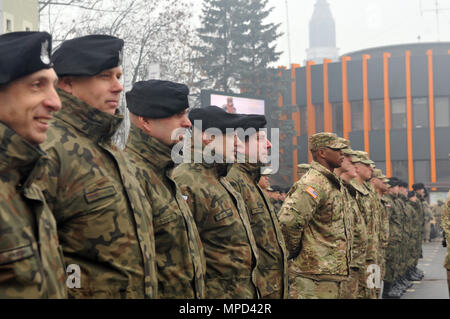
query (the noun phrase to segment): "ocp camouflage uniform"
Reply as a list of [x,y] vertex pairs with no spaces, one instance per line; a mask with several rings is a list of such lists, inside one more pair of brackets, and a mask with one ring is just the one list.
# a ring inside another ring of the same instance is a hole
[[356,181],[352,180],[351,184],[357,192],[356,195],[356,199],[361,213],[364,219],[367,231],[367,247],[365,261],[365,267],[360,275],[359,294],[359,298],[376,298],[375,289],[368,287],[367,280],[369,275],[367,272],[369,266],[378,263],[378,222],[377,217],[373,208],[374,203],[369,191],[365,184],[360,184]]
[[57,236],[55,220],[47,205],[40,188],[35,184],[34,178],[41,173],[42,164],[45,160],[45,154],[37,147],[33,146],[7,126],[0,122],[0,299],[9,298],[33,298],[67,298],[65,269],[62,254]]
[[444,266],[447,270],[447,274],[448,288],[450,294],[450,192],[449,190],[442,214],[442,226],[443,230],[445,233],[447,250],[446,257],[444,264]]
[[386,201],[385,207],[386,207],[389,217],[389,240],[388,245],[386,251],[386,268],[385,281],[390,283],[394,283],[397,279],[399,275],[400,253],[400,248],[402,237],[403,228],[402,223],[401,213],[397,204],[395,200],[395,196],[391,194],[386,194],[384,197]]
[[160,299],[177,298],[185,299],[200,298],[205,298],[205,289],[204,278],[206,265],[203,249],[196,225],[188,206],[181,193],[171,176],[174,164],[171,158],[171,148],[132,125],[126,147],[126,153],[129,157],[135,177],[140,183],[152,208],[155,237],[156,258],[158,275],[158,295]]
[[197,226],[203,244],[206,260],[206,272],[205,281],[207,298],[240,299],[251,299],[257,297],[255,268],[258,258],[257,246],[253,235],[243,199],[234,189],[226,178],[230,165],[217,163],[209,164],[204,161],[200,163],[184,163],[176,167],[173,172],[173,178],[180,188],[183,195],[187,197],[187,201]]
[[345,193],[346,201],[348,207],[348,211],[352,213],[352,229],[351,252],[350,273],[350,277],[348,283],[348,294],[345,299],[354,299],[358,298],[360,285],[366,286],[366,282],[360,284],[360,280],[366,277],[365,273],[366,269],[366,259],[368,238],[367,235],[367,228],[364,219],[357,202],[356,198],[358,192],[354,186],[344,181],[342,181],[345,187],[343,189]]
[[286,248],[277,217],[273,207],[268,198],[258,184],[260,177],[260,169],[261,165],[247,163],[245,164],[234,164],[227,175],[227,178],[231,184],[242,197],[246,205],[252,230],[258,249],[259,260],[257,265],[256,278],[257,285],[261,298],[269,298],[274,299],[287,298],[288,288],[287,257]]
[[289,295],[291,299],[324,298],[333,299],[346,297],[346,282],[349,278],[349,268],[351,260],[351,214],[346,211],[345,197],[342,190],[343,186],[339,178],[332,172],[314,160],[310,170],[291,188],[279,214],[279,220],[289,254],[289,278],[290,290]]
[[405,203],[403,199],[399,193],[395,199],[395,200],[399,209],[399,213],[402,227],[400,247],[399,256],[400,254],[399,267],[399,277],[403,277],[406,271],[406,263],[409,234],[409,230],[407,229],[408,225],[408,221],[406,211]]
[[62,90],[58,90],[63,107],[56,115],[48,134],[48,139],[44,146],[49,158],[46,177],[41,180],[47,198],[59,227],[58,234],[63,250],[66,263],[79,265],[81,269],[81,288],[69,289],[69,296],[73,298],[157,298],[157,285],[153,226],[150,217],[151,208],[139,184],[128,168],[130,164],[119,149],[113,143],[111,138],[118,128],[123,119],[98,110]]

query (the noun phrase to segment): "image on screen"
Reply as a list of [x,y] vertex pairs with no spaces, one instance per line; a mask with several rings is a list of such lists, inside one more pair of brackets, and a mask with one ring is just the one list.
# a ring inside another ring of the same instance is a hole
[[265,105],[264,100],[255,99],[240,97],[223,95],[215,94],[210,94],[210,104],[215,105],[222,108],[229,113],[246,114],[252,114],[265,115]]

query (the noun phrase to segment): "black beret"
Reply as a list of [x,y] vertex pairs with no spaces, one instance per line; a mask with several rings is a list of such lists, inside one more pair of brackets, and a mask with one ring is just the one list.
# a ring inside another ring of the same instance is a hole
[[408,188],[408,183],[404,182],[405,181],[400,181],[399,184],[399,186],[404,188]]
[[58,76],[94,76],[105,70],[117,67],[122,63],[124,41],[116,37],[105,35],[90,35],[65,41],[61,45],[53,54],[53,58],[54,68]]
[[142,81],[134,83],[132,90],[126,93],[127,106],[130,112],[136,115],[151,118],[165,118],[170,117],[183,111],[189,107],[188,94],[189,96],[189,90],[186,85],[168,81],[154,80],[150,80],[148,81]]
[[416,195],[414,191],[409,191],[408,194],[408,198],[410,198],[416,196]]
[[397,179],[393,178],[391,178],[388,183],[391,187],[399,186],[399,181]]
[[53,66],[50,59],[52,47],[52,40],[51,35],[46,32],[14,32],[5,34],[0,36],[0,84],[6,84],[20,78],[44,69],[48,69]]
[[425,187],[423,183],[417,183],[412,186],[415,191],[422,189],[425,189]]
[[264,115],[246,114],[235,114],[229,113],[217,106],[210,106],[203,108],[197,108],[190,111],[189,116],[190,121],[195,125],[195,121],[202,120],[202,129],[203,131],[210,128],[218,128],[222,133],[226,133],[226,128],[234,129],[241,128],[245,130],[252,128],[258,130],[266,126],[266,119]]

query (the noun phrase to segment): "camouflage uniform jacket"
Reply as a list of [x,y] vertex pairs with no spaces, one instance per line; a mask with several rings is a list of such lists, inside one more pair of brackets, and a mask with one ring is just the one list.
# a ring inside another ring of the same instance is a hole
[[385,194],[386,205],[385,206],[387,209],[389,217],[389,244],[395,245],[402,241],[402,237],[403,227],[402,222],[402,218],[400,212],[400,208],[395,199],[397,198],[391,194]]
[[391,205],[388,199],[384,195],[379,197],[380,198],[381,206],[381,215],[380,242],[381,248],[386,249],[387,249],[389,241],[389,231],[390,233],[389,226],[389,206]]
[[258,249],[259,258],[257,268],[257,285],[262,298],[270,295],[277,298],[287,298],[288,283],[287,282],[287,255],[284,240],[275,211],[270,201],[258,184],[260,176],[260,169],[261,165],[253,164],[234,164],[230,170],[227,177],[233,187],[240,193],[246,204],[253,234],[255,238]]
[[403,248],[406,245],[406,241],[409,240],[409,232],[407,228],[409,226],[408,223],[406,208],[406,205],[403,199],[399,193],[395,198],[395,202],[396,202],[398,208],[399,216],[401,223],[401,244]]
[[152,208],[155,233],[155,241],[158,276],[158,294],[160,299],[175,298],[187,299],[198,298],[205,298],[205,287],[204,283],[205,265],[204,253],[196,225],[189,208],[179,189],[171,177],[174,164],[171,158],[171,149],[153,137],[147,134],[132,124],[126,148],[126,153],[133,164],[135,175],[146,194]]
[[444,205],[444,209],[442,213],[442,222],[441,220],[443,230],[445,234],[447,249],[446,260],[445,258],[444,267],[448,270],[450,270],[450,190],[447,196],[446,202]]
[[58,234],[67,264],[77,264],[81,269],[81,289],[69,289],[69,296],[77,298],[157,298],[157,283],[154,238],[152,222],[148,215],[151,208],[139,184],[128,168],[131,164],[127,160],[124,155],[112,142],[112,137],[122,121],[122,117],[99,111],[80,100],[58,89],[63,107],[56,115],[49,132],[45,148],[50,159],[47,166],[48,173],[42,183],[49,203],[58,224]]
[[352,225],[353,230],[352,233],[352,250],[351,248],[352,255],[350,267],[355,268],[365,268],[366,264],[366,259],[368,240],[367,229],[364,218],[359,208],[357,200],[358,192],[354,186],[350,183],[343,181],[345,188],[344,188],[346,195],[346,202],[348,205],[348,209],[352,212],[353,216]]
[[320,278],[325,278],[325,276],[331,280],[347,280],[349,273],[351,242],[350,232],[352,215],[346,211],[345,200],[340,179],[332,172],[313,160],[310,170],[298,181],[294,185],[289,192],[279,214],[279,220],[289,254],[289,258],[294,258],[289,267],[289,274]]
[[207,298],[244,299],[251,299],[256,297],[256,266],[258,258],[257,246],[253,235],[243,199],[230,184],[226,177],[229,168],[228,164],[209,164],[204,163],[184,163],[176,167],[173,172],[173,176],[187,200],[197,225],[204,249],[206,260],[206,274],[205,281]]
[[373,200],[369,191],[365,184],[361,184],[352,179],[351,184],[357,191],[356,199],[367,228],[367,244],[366,265],[377,263],[378,259],[378,247],[379,243],[378,234],[378,220],[376,217],[376,212],[374,211],[374,207]]
[[6,125],[0,123],[0,299],[9,298],[67,298],[64,263],[57,236],[56,223],[41,191],[34,182],[35,175],[41,174],[40,169],[45,155],[40,149],[31,145]]

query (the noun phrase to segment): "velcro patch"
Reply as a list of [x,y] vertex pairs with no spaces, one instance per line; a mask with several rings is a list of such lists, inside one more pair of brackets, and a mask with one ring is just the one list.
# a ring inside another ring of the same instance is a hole
[[319,194],[313,187],[309,186],[308,187],[306,190],[307,193],[315,199],[319,196]]
[[216,221],[217,222],[218,222],[224,219],[233,215],[233,213],[231,209],[227,209],[227,210],[221,212],[215,215],[214,217]]

